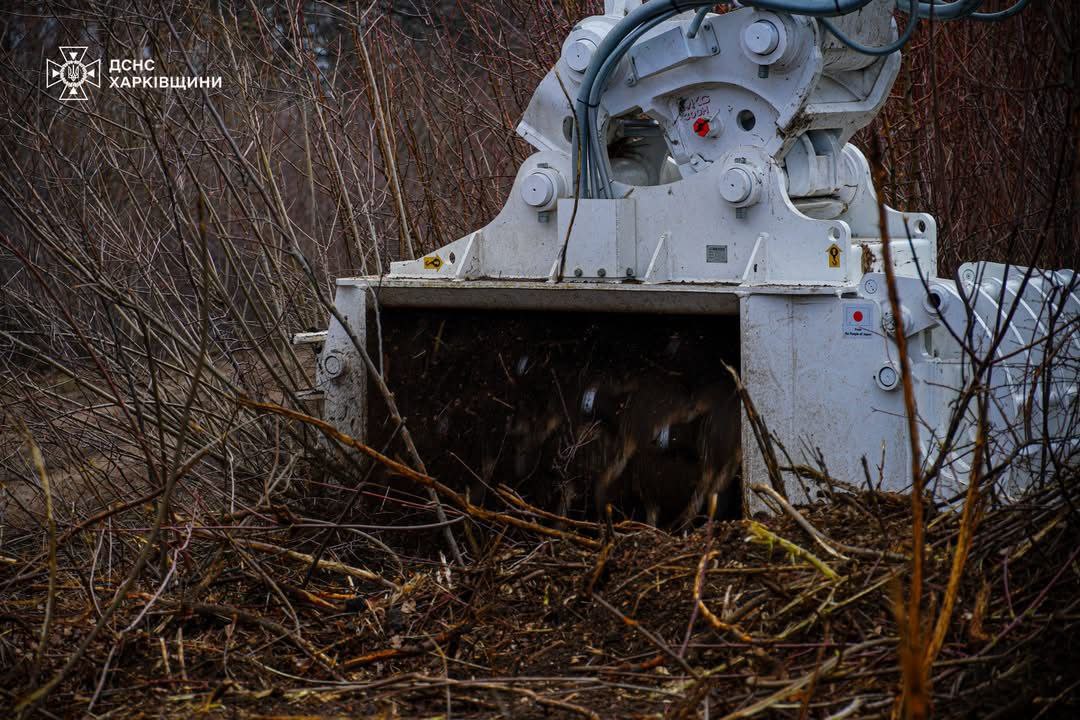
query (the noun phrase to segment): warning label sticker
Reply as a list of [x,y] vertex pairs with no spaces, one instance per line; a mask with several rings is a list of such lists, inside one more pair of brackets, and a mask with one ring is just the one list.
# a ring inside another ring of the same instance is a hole
[[831,268],[837,268],[841,267],[841,249],[835,242],[827,249],[828,267]]
[[437,255],[430,255],[423,258],[424,269],[438,270],[442,267],[443,263],[442,259]]
[[875,336],[874,327],[875,304],[870,302],[843,303],[843,333],[844,337],[861,338],[869,338]]

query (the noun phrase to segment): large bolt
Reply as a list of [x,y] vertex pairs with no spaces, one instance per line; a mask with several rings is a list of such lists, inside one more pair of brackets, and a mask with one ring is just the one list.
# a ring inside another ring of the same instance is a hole
[[721,179],[720,188],[720,194],[726,201],[732,204],[737,204],[745,202],[750,199],[754,189],[754,179],[748,171],[741,167],[731,167],[725,171]]
[[594,41],[588,38],[580,38],[573,42],[567,47],[564,55],[568,66],[573,70],[577,72],[583,72],[587,69],[590,62],[597,47]]
[[551,168],[541,167],[529,174],[522,182],[520,188],[520,194],[525,203],[541,212],[554,209],[560,196],[565,195],[565,184],[560,174]]
[[746,48],[755,54],[765,56],[775,51],[780,42],[780,33],[774,24],[766,20],[758,20],[745,28],[743,38]]
[[538,172],[534,172],[524,179],[521,188],[521,194],[526,203],[534,207],[542,207],[548,204],[551,200],[555,192],[554,184],[548,176]]

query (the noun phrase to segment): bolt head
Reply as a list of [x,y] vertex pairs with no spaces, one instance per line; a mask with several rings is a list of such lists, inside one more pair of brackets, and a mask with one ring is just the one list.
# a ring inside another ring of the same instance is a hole
[[741,203],[749,199],[754,188],[754,180],[748,171],[741,167],[732,167],[725,171],[721,179],[720,188],[720,195],[728,202],[734,204]]
[[774,24],[767,20],[759,20],[749,25],[744,31],[743,36],[745,45],[752,53],[763,56],[768,55],[776,50],[780,42],[780,33]]
[[591,39],[583,37],[569,44],[565,51],[564,56],[568,66],[573,70],[577,72],[583,72],[587,69],[595,51],[597,46]]
[[524,201],[532,207],[543,208],[551,203],[556,193],[556,189],[551,179],[546,173],[534,172],[523,180],[520,192]]

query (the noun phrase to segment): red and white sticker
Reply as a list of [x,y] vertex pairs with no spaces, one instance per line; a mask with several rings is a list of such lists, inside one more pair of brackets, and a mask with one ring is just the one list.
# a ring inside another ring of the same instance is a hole
[[875,304],[871,302],[851,302],[843,304],[843,333],[844,337],[863,338],[869,338],[875,335],[874,326]]

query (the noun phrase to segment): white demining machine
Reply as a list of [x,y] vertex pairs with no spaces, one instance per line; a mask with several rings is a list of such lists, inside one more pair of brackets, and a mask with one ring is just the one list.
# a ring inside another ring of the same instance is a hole
[[[759,425],[740,416],[723,363],[733,363],[784,464],[811,464],[823,457],[830,476],[861,484],[868,464],[886,490],[908,490],[912,456],[902,382],[902,346],[910,369],[922,462],[934,469],[931,489],[943,502],[962,493],[970,475],[980,391],[985,401],[988,467],[996,469],[998,497],[1015,497],[1048,469],[1077,457],[1080,290],[1076,274],[981,262],[962,264],[954,279],[938,277],[935,217],[881,206],[865,154],[848,141],[882,109],[899,70],[900,50],[920,18],[1001,20],[1027,4],[990,12],[981,0],[929,3],[904,0],[746,0],[719,14],[715,3],[689,0],[607,0],[604,14],[581,20],[565,40],[559,60],[538,87],[516,131],[537,151],[520,166],[504,208],[489,224],[421,258],[393,263],[387,275],[338,279],[335,310],[319,356],[317,379],[327,421],[377,447],[392,447],[395,437],[370,372],[383,373],[433,475],[470,477],[486,484],[528,482],[533,501],[570,513],[607,499],[641,507],[651,522],[696,513],[704,491],[773,482]],[[802,483],[790,472],[783,482],[792,501],[806,499]],[[891,302],[885,263],[890,263],[897,297]]]

